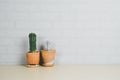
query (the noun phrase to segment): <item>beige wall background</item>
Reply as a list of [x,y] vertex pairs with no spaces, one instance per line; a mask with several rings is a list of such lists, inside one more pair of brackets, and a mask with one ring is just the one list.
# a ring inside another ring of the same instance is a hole
[[31,32],[35,32],[37,35],[37,44],[38,50],[43,42],[47,40],[54,42],[56,50],[57,50],[56,57],[56,64],[120,64],[120,1],[118,0],[0,0],[0,64],[24,64],[26,63],[25,58],[25,53],[29,50],[28,39],[28,34]]

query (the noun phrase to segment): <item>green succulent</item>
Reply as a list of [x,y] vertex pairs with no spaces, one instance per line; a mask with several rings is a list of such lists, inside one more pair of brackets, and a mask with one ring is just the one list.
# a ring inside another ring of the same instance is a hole
[[36,34],[34,33],[29,33],[29,42],[30,48],[30,52],[35,52],[36,50]]

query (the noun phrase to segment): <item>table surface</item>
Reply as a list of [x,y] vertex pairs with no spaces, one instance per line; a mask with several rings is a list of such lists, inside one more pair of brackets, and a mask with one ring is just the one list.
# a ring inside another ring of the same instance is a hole
[[37,68],[28,68],[24,66],[20,65],[22,66],[16,66],[10,65],[12,66],[5,65],[1,65],[0,68],[0,80],[120,80],[120,65],[59,65],[52,67],[43,67],[41,66]]

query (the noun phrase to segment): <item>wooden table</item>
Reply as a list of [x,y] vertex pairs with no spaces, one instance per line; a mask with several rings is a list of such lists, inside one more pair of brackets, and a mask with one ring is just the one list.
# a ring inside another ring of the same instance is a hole
[[120,80],[120,65],[59,65],[52,67],[41,67],[41,66],[37,68],[28,68],[24,66],[20,65],[22,66],[15,66],[1,65],[0,68],[0,80]]

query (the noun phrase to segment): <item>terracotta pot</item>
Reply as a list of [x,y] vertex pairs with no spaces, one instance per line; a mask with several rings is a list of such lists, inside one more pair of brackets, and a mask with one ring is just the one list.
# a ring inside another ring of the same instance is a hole
[[47,67],[48,66],[53,66],[54,64],[55,59],[55,55],[56,51],[54,50],[48,50],[50,51],[45,50],[41,50],[41,54],[42,64],[40,64]]
[[28,52],[27,54],[26,52],[26,56],[27,64],[30,65],[39,65],[40,61],[40,53],[38,52],[33,52],[35,53]]

